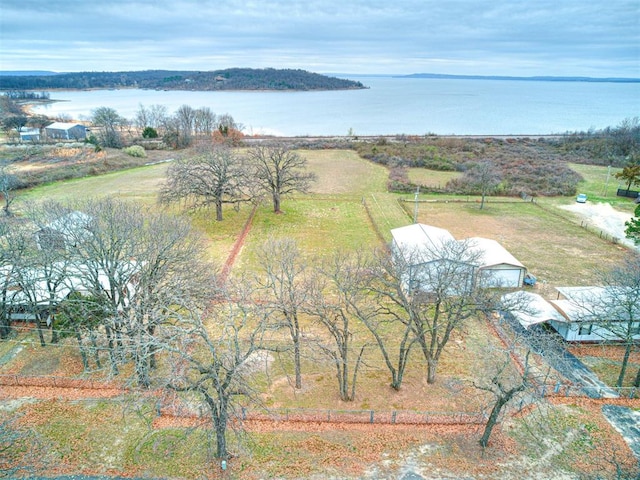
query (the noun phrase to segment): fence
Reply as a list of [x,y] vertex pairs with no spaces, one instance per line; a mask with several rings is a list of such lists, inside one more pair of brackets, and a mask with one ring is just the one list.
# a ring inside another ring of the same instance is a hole
[[640,192],[631,190],[622,189],[618,188],[620,189],[617,189],[617,196],[632,198],[637,198],[640,196]]
[[59,388],[90,389],[123,389],[121,387],[109,382],[75,378],[52,376],[32,376],[8,374],[4,374],[0,376],[0,385],[7,386],[34,387]]
[[613,399],[607,395],[615,391],[621,399],[629,399],[640,398],[640,388],[634,387],[604,387],[577,385],[570,383],[555,382],[557,383],[540,384],[536,386],[538,394],[542,397],[578,397],[585,398],[585,396],[592,399],[601,399],[604,401],[610,401]]
[[[238,416],[244,421],[258,421],[320,423],[406,425],[481,425],[486,423],[487,415],[482,412],[469,413],[465,412],[422,412],[399,410],[388,411],[374,410],[346,410],[324,409],[290,408],[281,408],[258,410],[242,408]],[[199,408],[191,407],[184,404],[174,403],[167,405],[160,402],[157,409],[159,415],[187,419],[200,419],[208,415]]]

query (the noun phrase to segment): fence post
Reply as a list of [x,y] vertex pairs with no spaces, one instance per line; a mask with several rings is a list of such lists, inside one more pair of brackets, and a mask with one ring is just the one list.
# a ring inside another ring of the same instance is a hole
[[327,410],[327,422],[331,422],[331,410]]
[[246,420],[246,407],[242,407],[241,411],[242,415],[242,419],[243,421]]
[[395,424],[396,422],[396,417],[397,413],[398,412],[394,411],[392,413],[392,424]]
[[370,410],[370,423],[373,424],[374,422],[374,410]]

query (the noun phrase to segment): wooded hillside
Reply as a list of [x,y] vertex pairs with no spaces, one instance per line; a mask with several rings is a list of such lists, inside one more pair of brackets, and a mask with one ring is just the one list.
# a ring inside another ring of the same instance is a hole
[[214,71],[179,71],[157,70],[122,72],[80,72],[49,75],[0,76],[0,90],[25,90],[115,88],[136,88],[147,89],[208,91],[213,90],[330,90],[367,88],[360,82],[332,77],[297,69],[265,69],[234,68]]

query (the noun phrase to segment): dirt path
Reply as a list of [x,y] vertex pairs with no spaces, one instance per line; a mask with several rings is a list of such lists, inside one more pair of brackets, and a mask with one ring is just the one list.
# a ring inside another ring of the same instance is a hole
[[609,203],[598,203],[596,204],[587,202],[583,204],[576,203],[572,205],[562,206],[559,208],[573,212],[581,217],[596,229],[599,229],[613,237],[618,239],[622,244],[633,247],[634,245],[632,241],[626,239],[625,232],[625,222],[632,218],[632,214],[618,211],[613,208]]

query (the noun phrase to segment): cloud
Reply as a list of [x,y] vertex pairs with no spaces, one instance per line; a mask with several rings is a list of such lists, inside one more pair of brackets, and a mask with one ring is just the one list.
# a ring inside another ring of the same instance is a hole
[[640,76],[640,8],[636,1],[610,0],[576,0],[523,2],[507,0],[482,1],[466,0],[435,1],[319,0],[212,1],[208,0],[153,0],[90,2],[74,0],[0,0],[1,68],[6,70],[47,69],[58,71],[149,69],[214,69],[232,67],[306,68],[314,71],[356,73],[404,73],[421,72],[481,74],[545,75]]

